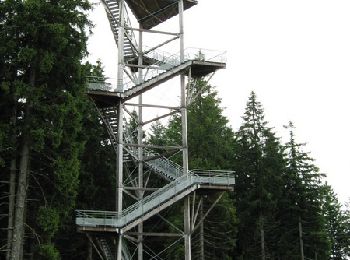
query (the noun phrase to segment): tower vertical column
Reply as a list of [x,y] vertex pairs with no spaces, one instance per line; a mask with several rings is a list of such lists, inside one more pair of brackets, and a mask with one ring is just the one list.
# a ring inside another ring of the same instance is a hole
[[[117,191],[116,210],[119,215],[122,211],[123,195],[123,104],[121,98],[118,102],[118,127],[117,150],[117,165],[116,169]],[[117,91],[122,92],[124,87],[123,86],[124,62],[124,28],[125,24],[124,13],[124,0],[119,0],[118,4],[119,6],[119,16],[120,18],[118,32],[118,60],[117,83]],[[122,260],[122,234],[119,234],[118,239],[116,256],[118,260]]]
[[[187,128],[187,111],[186,96],[185,75],[181,73],[180,77],[181,97],[181,107],[182,129],[182,140],[183,162],[183,175],[188,175],[188,151]],[[190,198],[188,195],[184,200],[184,229],[185,237],[184,235],[185,253],[185,260],[191,260],[191,240],[190,217]],[[184,63],[184,14],[183,16],[184,10],[184,5],[183,0],[180,0],[178,8],[179,8],[179,18],[180,40],[180,63]]]
[[[140,201],[143,197],[143,189],[142,191],[143,185],[143,148],[140,146],[142,145],[143,133],[142,123],[143,117],[142,105],[143,101],[142,98],[142,94],[140,94],[138,100],[139,105],[138,110],[138,146],[139,144],[138,151],[138,189],[139,187],[138,194],[138,198]],[[143,222],[138,225],[138,260],[143,260],[143,235],[142,237],[143,229]],[[142,45],[143,44],[142,31],[140,30],[139,33],[138,59],[138,65],[142,66],[143,62]],[[138,79],[139,85],[142,81],[143,75],[141,66],[138,70]],[[142,26],[140,25],[140,29],[142,29]]]
[[124,29],[125,23],[125,12],[124,7],[125,3],[124,0],[118,0],[119,12],[119,18],[120,18],[118,30],[118,61],[117,82],[117,91],[122,93],[123,89],[123,77],[124,71],[123,73],[124,67],[124,39],[125,27]]

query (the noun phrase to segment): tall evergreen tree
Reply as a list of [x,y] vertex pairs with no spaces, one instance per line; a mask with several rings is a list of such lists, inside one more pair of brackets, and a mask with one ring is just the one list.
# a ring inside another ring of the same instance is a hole
[[243,123],[237,134],[236,145],[236,152],[234,164],[234,168],[237,174],[235,192],[235,196],[237,203],[237,212],[239,220],[238,247],[236,251],[236,257],[244,259],[264,259],[277,257],[278,237],[275,236],[278,229],[278,222],[276,218],[277,202],[280,198],[281,194],[281,180],[285,164],[284,165],[283,151],[278,139],[268,126],[264,118],[264,112],[261,103],[257,101],[256,95],[253,91],[249,98],[243,118]]
[[328,253],[329,246],[326,236],[324,223],[325,223],[324,217],[322,213],[322,198],[323,190],[322,179],[324,175],[320,174],[318,168],[314,165],[314,161],[307,153],[303,151],[304,144],[297,143],[295,139],[294,128],[293,124],[289,123],[289,132],[290,136],[289,141],[286,145],[286,150],[287,168],[283,179],[284,183],[283,197],[280,208],[281,229],[282,241],[283,245],[281,249],[287,257],[298,259],[304,259],[311,258],[317,255],[319,259],[328,259],[329,251]]

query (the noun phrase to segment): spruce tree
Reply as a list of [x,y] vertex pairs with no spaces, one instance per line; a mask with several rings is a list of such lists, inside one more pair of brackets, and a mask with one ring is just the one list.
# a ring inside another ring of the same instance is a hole
[[288,127],[290,138],[285,147],[287,164],[286,171],[283,180],[284,184],[283,195],[280,206],[281,210],[279,211],[281,222],[281,241],[283,245],[280,250],[288,257],[298,259],[302,259],[313,258],[316,254],[319,259],[327,259],[329,254],[329,245],[327,241],[325,229],[325,220],[322,211],[322,197],[323,191],[322,178],[325,176],[319,173],[319,169],[315,166],[314,161],[303,149],[305,144],[296,143],[293,124],[290,122]]
[[267,125],[261,103],[257,100],[255,92],[251,92],[243,118],[243,122],[237,134],[236,143],[236,151],[234,164],[234,168],[237,174],[235,192],[235,196],[237,203],[237,214],[239,219],[238,234],[238,247],[235,253],[237,258],[248,259],[263,259],[276,257],[279,238],[275,235],[279,227],[276,213],[277,209],[277,203],[281,196],[281,183],[285,165],[283,155],[283,150],[278,139],[272,131]]

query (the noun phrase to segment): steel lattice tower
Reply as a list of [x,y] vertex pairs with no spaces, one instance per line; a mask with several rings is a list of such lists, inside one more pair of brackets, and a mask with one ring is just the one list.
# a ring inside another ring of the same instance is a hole
[[[200,50],[186,51],[184,45],[184,11],[196,5],[198,1],[192,0],[102,0],[118,50],[117,87],[97,78],[90,80],[88,94],[94,102],[101,118],[106,125],[111,141],[116,153],[116,211],[77,210],[76,222],[79,231],[86,233],[91,241],[97,244],[96,249],[99,248],[101,258],[108,259],[132,259],[123,241],[126,236],[137,244],[137,260],[143,259],[144,246],[143,241],[149,235],[168,236],[172,235],[164,233],[152,234],[144,232],[144,222],[164,209],[181,200],[184,201],[184,227],[183,234],[186,260],[191,260],[191,236],[195,224],[198,219],[198,212],[201,199],[195,207],[195,193],[220,192],[233,189],[234,179],[231,172],[217,171],[190,171],[188,167],[187,116],[187,105],[196,98],[190,92],[189,85],[197,79],[210,75],[219,69],[225,68],[226,64],[222,53]],[[143,142],[144,125],[169,116],[179,112],[181,119],[181,131],[182,141],[181,145],[167,146],[160,146],[148,145]],[[142,94],[175,77],[180,77],[180,103],[177,107],[155,104],[144,104]],[[137,181],[132,188],[125,185],[125,174],[124,159],[127,155],[137,166]],[[129,114],[128,106],[137,107],[137,138],[130,132],[125,124],[124,113]],[[178,165],[171,161],[163,155],[154,153],[151,149],[177,150],[182,152],[182,166]],[[170,32],[153,29],[170,18],[178,16],[179,28],[177,32]],[[170,183],[161,188],[157,189],[146,187],[150,176],[145,173],[144,169],[155,174]],[[147,49],[143,44],[144,34],[163,35],[171,37]],[[150,107],[169,110],[169,112],[146,121],[142,118],[144,107]],[[178,41],[178,55],[165,55],[159,51],[162,46]],[[124,209],[123,204],[123,194],[134,192],[137,202]],[[116,251],[112,249],[108,242],[109,235],[117,239]],[[134,18],[139,26],[133,26],[130,12]],[[145,197],[145,191],[154,191]]]

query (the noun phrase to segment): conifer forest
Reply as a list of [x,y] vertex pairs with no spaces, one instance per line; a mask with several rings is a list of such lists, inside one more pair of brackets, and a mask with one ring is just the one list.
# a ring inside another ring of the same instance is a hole
[[[0,0],[0,259],[12,260],[105,259],[95,247],[88,235],[77,231],[75,220],[75,209],[97,209],[109,211],[115,210],[116,164],[114,149],[105,126],[94,104],[86,93],[88,78],[92,76],[104,77],[103,64],[86,62],[89,31],[94,29],[87,15],[92,7],[88,0]],[[307,260],[350,259],[350,206],[340,202],[335,192],[326,180],[326,173],[321,172],[307,147],[306,140],[298,140],[293,122],[286,122],[285,133],[277,133],[272,125],[266,120],[262,101],[253,90],[247,100],[240,127],[235,130],[230,126],[230,119],[225,116],[215,87],[203,78],[188,86],[197,97],[188,107],[188,131],[189,169],[217,170],[224,169],[235,173],[234,189],[221,194],[220,198],[205,196],[197,214],[208,212],[202,222],[192,232],[192,259],[277,260]],[[157,147],[181,142],[181,119],[175,112],[169,119],[154,121],[143,135],[144,143]],[[181,237],[148,237],[144,244],[144,259],[183,259],[184,246]],[[183,203],[177,203],[148,220],[149,232],[164,230],[174,232],[183,226]],[[137,115],[129,118],[125,125],[131,132],[137,128]],[[180,163],[182,156],[170,153],[173,161]],[[132,254],[135,247],[132,241],[126,241]],[[157,183],[151,183],[153,187],[164,186],[163,179]],[[145,252],[161,252],[157,258]],[[125,164],[123,170],[132,172],[132,168]],[[155,147],[153,153],[166,153]],[[282,141],[281,134],[288,136],[287,141]],[[125,196],[125,203],[130,203],[131,198]]]

